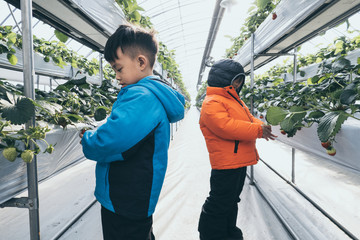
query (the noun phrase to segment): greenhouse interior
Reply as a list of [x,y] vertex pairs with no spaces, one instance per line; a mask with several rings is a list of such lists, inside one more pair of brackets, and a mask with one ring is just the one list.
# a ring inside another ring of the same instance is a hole
[[[257,163],[248,165],[237,211],[236,226],[242,230],[242,237],[229,239],[262,240],[335,240],[360,239],[360,0],[102,0],[0,0],[0,240],[44,239],[49,240],[103,240],[102,205],[94,194],[97,178],[97,160],[85,158],[85,136],[97,133],[113,120],[114,106],[132,89],[119,81],[117,69],[105,59],[105,48],[108,40],[121,25],[130,25],[153,31],[158,43],[158,49],[152,73],[170,91],[179,93],[185,101],[183,119],[172,121],[167,118],[168,140],[166,171],[153,215],[152,232],[157,240],[191,240],[204,239],[199,235],[200,217],[210,193],[213,176],[210,146],[221,142],[207,142],[201,123],[212,100],[210,90],[218,87],[208,84],[209,71],[221,60],[230,60],[243,67],[244,83],[238,96],[246,105],[260,128],[271,127],[274,140],[259,136],[252,142],[258,153]],[[240,149],[247,136],[233,139]],[[113,131],[120,136],[124,130],[120,123]],[[237,120],[229,110],[224,118]],[[131,176],[144,182],[144,175]],[[243,155],[239,152],[236,161],[241,161]],[[214,236],[206,239],[223,240]],[[115,162],[127,162],[119,158]]]

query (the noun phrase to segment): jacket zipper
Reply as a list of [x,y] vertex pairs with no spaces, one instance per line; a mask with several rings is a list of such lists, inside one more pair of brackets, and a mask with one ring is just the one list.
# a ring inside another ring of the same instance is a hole
[[249,115],[248,114],[242,103],[234,96],[228,91],[227,91],[238,103],[242,106],[250,121],[251,122],[253,122]]
[[239,140],[235,140],[234,154],[235,152],[236,154],[238,150]]
[[[232,97],[242,106],[250,121],[251,122],[253,122],[249,115],[248,114],[242,103],[234,96],[228,91],[227,91],[231,97]],[[239,141],[237,140],[235,140],[235,146],[234,153],[237,153]],[[255,154],[257,159],[258,157],[258,155],[255,149]]]

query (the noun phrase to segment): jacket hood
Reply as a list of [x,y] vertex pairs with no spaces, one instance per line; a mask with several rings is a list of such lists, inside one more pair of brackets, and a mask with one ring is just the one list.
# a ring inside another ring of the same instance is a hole
[[184,96],[161,81],[159,77],[155,76],[149,76],[144,78],[134,85],[143,86],[150,90],[159,100],[162,104],[165,110],[170,123],[176,122],[184,118],[184,110],[185,100]]
[[245,81],[245,76],[243,67],[240,63],[231,59],[221,59],[223,60],[216,61],[211,68],[208,77],[208,85],[211,87],[225,87],[231,85],[233,80],[240,76],[242,76]]

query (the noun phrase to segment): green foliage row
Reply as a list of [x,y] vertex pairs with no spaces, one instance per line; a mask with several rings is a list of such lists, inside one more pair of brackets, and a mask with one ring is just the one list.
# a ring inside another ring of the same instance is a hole
[[249,16],[245,20],[245,24],[241,27],[239,36],[231,38],[233,43],[231,47],[226,50],[226,58],[231,58],[236,55],[239,50],[257,29],[266,18],[275,8],[279,4],[280,0],[256,0],[253,4],[248,11]]
[[[23,86],[16,86],[0,80],[0,149],[3,149],[3,154],[8,160],[13,161],[18,157],[21,156],[25,162],[31,162],[29,155],[35,155],[40,153],[40,148],[36,141],[45,141],[46,132],[50,131],[49,127],[42,127],[38,126],[27,129],[13,130],[13,125],[21,125],[34,118],[38,121],[43,121],[52,124],[58,125],[65,128],[69,125],[75,125],[75,123],[84,123],[95,126],[95,121],[100,121],[106,118],[117,95],[118,91],[113,88],[109,80],[104,80],[101,86],[94,85],[86,83],[86,79],[71,80],[62,85],[60,85],[53,91],[47,92],[36,89],[36,99],[32,100],[22,96],[23,90]],[[48,144],[44,152],[50,153],[54,150],[54,146]],[[24,159],[22,155],[26,150],[28,157]],[[35,148],[31,149],[30,142],[34,144]],[[19,145],[20,142],[24,143]]]
[[[266,112],[266,120],[272,125],[280,125],[283,132],[289,137],[293,136],[303,127],[309,127],[314,123],[318,123],[317,131],[320,142],[333,142],[344,121],[350,117],[359,120],[358,115],[360,112],[360,77],[360,56],[354,66],[346,57],[346,53],[335,50],[337,53],[336,57],[331,61],[322,62],[319,66],[317,74],[306,82],[285,82],[280,78],[279,74],[284,72],[276,68],[276,71],[270,71],[257,80],[253,89],[245,85],[242,93],[248,106],[252,97],[255,112]],[[326,54],[334,52],[333,48],[329,47]],[[358,44],[357,40],[348,42]]]

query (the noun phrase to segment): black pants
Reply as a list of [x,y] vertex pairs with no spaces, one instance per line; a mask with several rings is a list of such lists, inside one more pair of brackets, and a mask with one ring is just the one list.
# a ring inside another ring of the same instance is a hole
[[152,216],[148,217],[148,218],[136,220],[127,218],[119,215],[110,211],[103,207],[101,207],[101,213],[103,236],[104,240],[155,240],[152,230]]
[[235,228],[238,210],[237,202],[240,202],[240,194],[243,188],[246,175],[246,167],[242,167],[244,168],[220,170],[211,170],[210,187],[210,191],[209,196],[204,203],[200,217],[198,229],[199,231],[201,240],[219,240],[226,239],[231,229]]

